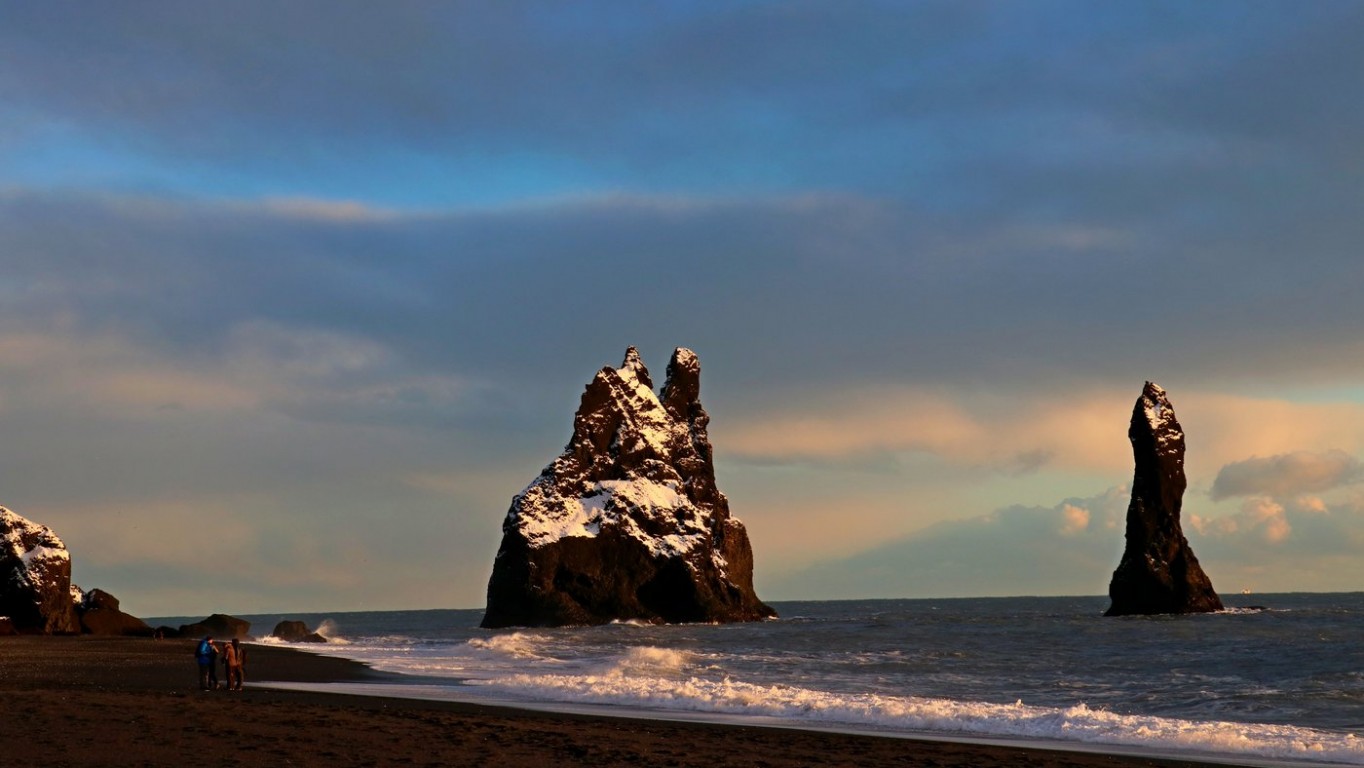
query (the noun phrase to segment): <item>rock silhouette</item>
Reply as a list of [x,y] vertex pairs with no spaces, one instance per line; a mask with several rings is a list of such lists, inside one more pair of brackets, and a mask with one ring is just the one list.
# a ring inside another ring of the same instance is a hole
[[142,620],[121,611],[119,599],[102,589],[95,588],[85,593],[78,607],[79,618],[82,631],[88,634],[132,636],[151,636],[155,631]]
[[1187,483],[1184,470],[1185,436],[1164,390],[1152,382],[1146,382],[1142,395],[1136,400],[1128,433],[1133,449],[1135,465],[1131,499],[1126,518],[1125,551],[1109,585],[1111,604],[1105,616],[1195,613],[1221,610],[1223,606],[1183,534],[1180,519],[1182,499]]
[[574,420],[574,433],[563,453],[514,499],[503,523],[503,537],[490,580],[483,627],[576,625],[635,620],[658,623],[751,621],[775,616],[775,612],[757,598],[752,585],[753,555],[745,527],[730,515],[726,497],[717,489],[707,428],[709,417],[699,402],[700,368],[696,354],[682,347],[674,351],[660,395],[655,395],[648,371],[632,346],[619,369],[602,368],[587,386]]
[[272,631],[271,636],[286,642],[326,643],[327,639],[319,633],[309,630],[304,622],[295,620],[283,620],[278,623]]
[[234,639],[248,640],[252,639],[250,632],[251,623],[247,620],[223,614],[213,614],[200,621],[186,625],[181,625],[176,631],[175,636],[183,637],[198,638],[209,635],[217,639]]

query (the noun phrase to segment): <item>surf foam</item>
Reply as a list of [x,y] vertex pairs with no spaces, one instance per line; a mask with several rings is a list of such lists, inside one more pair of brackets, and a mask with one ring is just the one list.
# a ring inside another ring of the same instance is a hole
[[620,669],[597,675],[516,675],[480,683],[487,687],[538,699],[722,714],[776,717],[789,721],[848,726],[900,732],[920,732],[1065,741],[1135,747],[1364,765],[1364,743],[1352,734],[1332,733],[1302,727],[1191,720],[1121,714],[1080,705],[1064,708],[1032,706],[1019,702],[1010,705],[870,694],[838,694],[791,686],[761,686],[728,679],[717,681],[622,674]]

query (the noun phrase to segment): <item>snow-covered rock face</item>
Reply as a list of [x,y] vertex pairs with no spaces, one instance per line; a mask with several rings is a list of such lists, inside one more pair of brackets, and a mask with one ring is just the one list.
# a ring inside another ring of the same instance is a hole
[[1135,467],[1126,525],[1126,544],[1123,557],[1110,582],[1111,606],[1106,615],[1185,613],[1220,610],[1222,605],[1183,534],[1180,519],[1183,495],[1187,484],[1184,468],[1185,435],[1164,389],[1148,381],[1134,407],[1128,432],[1133,449]]
[[1152,382],[1146,382],[1142,395],[1139,401],[1139,407],[1144,415],[1146,424],[1149,428],[1157,451],[1160,455],[1175,457],[1182,467],[1184,450],[1184,434],[1164,389]]
[[632,346],[619,369],[603,368],[587,386],[574,421],[574,434],[567,447],[513,502],[503,524],[504,535],[490,582],[485,626],[597,623],[623,618],[656,621],[715,621],[748,620],[774,615],[752,592],[752,554],[742,524],[730,517],[727,501],[716,486],[706,427],[710,419],[699,403],[699,361],[691,350],[677,348],[668,369],[668,380],[657,396],[647,370]]
[[70,556],[64,544],[51,529],[28,520],[6,508],[0,506],[0,614],[10,616],[17,630],[47,633],[71,633],[79,631],[70,577],[71,569]]

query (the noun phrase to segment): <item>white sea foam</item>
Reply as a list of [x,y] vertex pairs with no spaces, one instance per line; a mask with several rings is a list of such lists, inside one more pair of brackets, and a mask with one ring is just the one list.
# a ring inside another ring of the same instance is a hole
[[681,650],[653,647],[635,647],[627,650],[624,655],[605,666],[601,671],[601,675],[618,677],[633,676],[641,677],[658,676],[670,678],[680,676],[685,668],[692,660],[692,654]]
[[540,659],[544,658],[541,652],[542,642],[534,636],[526,633],[518,632],[497,635],[487,638],[471,638],[465,643],[469,648],[491,651],[521,659]]
[[[718,681],[657,676],[632,676],[617,668],[600,675],[515,675],[484,683],[494,689],[540,699],[682,711],[775,717],[799,723],[871,728],[904,732],[932,732],[976,736],[1038,739],[1251,756],[1265,758],[1322,761],[1364,765],[1364,742],[1352,735],[1291,726],[1197,721],[1149,716],[1124,715],[1080,705],[1064,708],[1032,706],[1017,702],[1010,705],[869,694],[838,694],[785,685],[763,686],[727,679]],[[685,660],[669,659],[680,666]]]
[[[410,615],[337,616],[352,645],[320,645],[306,650],[358,659],[382,671],[419,674],[423,679],[392,687],[391,695],[485,701],[535,707],[947,738],[1048,742],[1084,749],[1179,755],[1257,765],[1364,764],[1364,745],[1348,732],[1360,719],[1364,688],[1352,638],[1364,630],[1364,595],[1360,595],[1269,596],[1273,610],[1257,615],[1204,615],[1192,618],[1113,622],[1096,620],[1106,598],[1014,598],[1002,600],[837,602],[793,606],[789,613],[804,618],[738,625],[616,626],[491,632],[477,628],[478,612],[414,612]],[[1172,657],[1171,666],[1151,668],[1149,657]]]
[[337,644],[349,644],[349,640],[341,636],[336,622],[331,619],[324,619],[317,627],[315,632],[327,639],[328,643]]

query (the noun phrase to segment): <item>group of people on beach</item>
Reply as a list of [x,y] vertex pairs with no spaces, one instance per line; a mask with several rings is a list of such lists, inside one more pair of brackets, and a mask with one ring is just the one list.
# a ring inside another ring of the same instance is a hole
[[204,691],[215,690],[220,687],[217,672],[217,661],[221,655],[226,681],[225,690],[242,691],[244,675],[245,651],[236,637],[229,642],[224,642],[220,648],[211,635],[206,635],[197,645],[195,655],[198,666],[200,689]]

